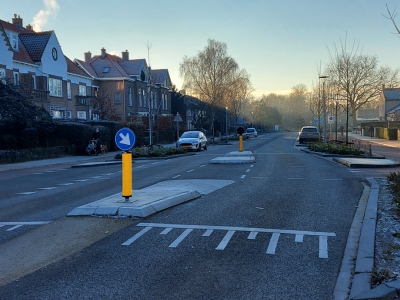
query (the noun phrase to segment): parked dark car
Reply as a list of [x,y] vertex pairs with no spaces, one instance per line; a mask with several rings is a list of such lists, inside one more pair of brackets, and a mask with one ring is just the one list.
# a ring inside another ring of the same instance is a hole
[[299,143],[301,144],[307,142],[317,142],[321,140],[321,136],[319,131],[317,127],[315,126],[303,126],[299,133]]
[[188,131],[183,133],[179,139],[176,144],[176,148],[181,147],[185,148],[189,150],[194,150],[199,151],[203,148],[205,150],[207,150],[207,139],[203,132],[201,131]]

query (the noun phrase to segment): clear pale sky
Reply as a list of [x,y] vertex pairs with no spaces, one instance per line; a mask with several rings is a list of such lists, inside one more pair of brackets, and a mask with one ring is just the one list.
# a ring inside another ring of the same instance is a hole
[[[110,53],[120,56],[122,51],[128,50],[132,59],[145,58],[153,69],[168,69],[173,83],[180,89],[183,81],[179,74],[179,66],[184,56],[193,57],[207,45],[207,39],[213,39],[227,44],[228,54],[238,62],[239,66],[250,74],[256,96],[273,92],[282,94],[290,92],[291,88],[298,84],[304,84],[309,88],[318,81],[318,69],[329,63],[329,50],[334,51],[334,46],[346,40],[349,47],[355,42],[365,55],[377,55],[380,65],[395,68],[400,67],[400,38],[394,34],[395,30],[391,22],[382,15],[387,15],[386,3],[392,11],[395,7],[400,12],[400,0],[394,0],[203,0],[111,0],[27,0],[11,1],[1,0],[7,3],[0,6],[0,19],[10,22],[14,14],[20,15],[24,22],[24,26],[31,24],[41,31],[54,30],[65,55],[71,59],[84,59],[84,52],[90,51],[94,55],[98,55],[103,47]],[[151,45],[149,56],[146,45]],[[400,15],[396,20],[400,27]]]

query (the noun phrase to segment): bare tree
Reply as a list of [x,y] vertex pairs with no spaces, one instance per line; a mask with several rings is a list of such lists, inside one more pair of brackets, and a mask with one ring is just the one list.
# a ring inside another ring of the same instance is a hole
[[239,67],[235,60],[227,54],[227,45],[209,38],[206,48],[193,57],[184,57],[180,67],[180,74],[184,81],[183,88],[190,94],[198,98],[208,104],[211,118],[212,130],[214,136],[214,119],[217,112],[223,105],[227,103],[227,95],[226,90],[231,88],[236,82],[231,80],[236,77],[231,75],[239,71]]
[[115,105],[114,105],[112,100],[107,90],[108,89],[100,89],[97,96],[94,100],[93,103],[93,113],[97,113],[99,115],[99,119],[104,120],[113,120],[120,121],[121,118],[116,113]]
[[396,9],[395,7],[393,11],[390,11],[390,10],[387,4],[386,3],[387,13],[388,11],[388,16],[382,15],[386,18],[390,20],[391,20],[392,24],[393,24],[396,31],[395,34],[399,34],[400,36],[400,30],[397,25],[395,21],[395,19],[397,15]]
[[347,49],[346,43],[341,43],[341,49],[335,48],[334,54],[330,52],[330,62],[327,68],[327,74],[329,77],[330,84],[336,87],[337,93],[344,96],[346,100],[346,108],[348,112],[352,114],[353,127],[356,123],[357,111],[364,105],[373,101],[379,96],[383,85],[387,87],[394,87],[399,84],[398,73],[398,69],[393,70],[389,67],[382,67],[378,68],[378,60],[376,56],[370,56],[362,54],[354,43],[351,49]]

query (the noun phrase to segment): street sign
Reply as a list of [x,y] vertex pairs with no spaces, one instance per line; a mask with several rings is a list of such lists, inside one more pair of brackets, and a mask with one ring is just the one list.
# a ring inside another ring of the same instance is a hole
[[177,116],[175,116],[173,121],[180,122],[184,121],[183,120],[178,111],[176,115]]
[[322,118],[317,119],[313,120],[314,123],[321,123],[322,122]]
[[328,122],[329,124],[333,124],[334,123],[334,119],[333,115],[329,115],[328,118]]
[[116,133],[115,138],[115,142],[118,148],[124,151],[128,151],[129,150],[134,146],[136,137],[134,133],[131,129],[127,128],[122,128]]

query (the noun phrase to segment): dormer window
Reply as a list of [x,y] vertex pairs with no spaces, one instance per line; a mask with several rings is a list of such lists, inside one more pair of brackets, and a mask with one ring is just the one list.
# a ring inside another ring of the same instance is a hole
[[18,50],[18,35],[14,33],[10,32],[9,33],[8,31],[7,36],[10,42],[12,47],[14,50]]
[[103,73],[109,73],[110,69],[110,67],[104,67],[102,74]]

